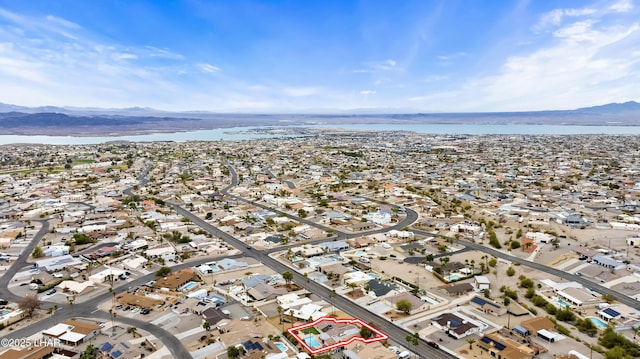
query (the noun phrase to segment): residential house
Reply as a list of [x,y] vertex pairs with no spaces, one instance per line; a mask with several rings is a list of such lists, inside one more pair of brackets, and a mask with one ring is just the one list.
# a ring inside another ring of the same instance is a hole
[[431,325],[458,339],[462,339],[466,336],[480,333],[482,326],[481,324],[459,313],[454,313],[446,312],[448,313],[443,313],[431,319]]
[[611,322],[621,317],[621,313],[610,307],[609,307],[602,310],[598,311],[598,315],[599,317],[607,322]]
[[373,239],[369,237],[358,237],[347,241],[351,244],[349,245],[355,248],[360,248],[367,247],[374,243]]
[[84,264],[80,260],[76,258],[69,255],[63,255],[56,257],[48,258],[36,261],[35,267],[43,271],[52,272],[58,271],[66,268],[80,265]]
[[486,289],[490,289],[491,283],[487,276],[475,276],[473,280],[473,284],[477,291],[482,291]]
[[369,230],[373,228],[375,228],[375,224],[374,224],[370,222],[353,222],[346,226],[348,230],[353,232],[357,232]]
[[538,331],[543,330],[552,331],[555,327],[554,323],[549,319],[545,317],[536,317],[523,321],[520,323],[520,327],[525,329],[525,331],[519,330],[521,335],[530,335],[534,333],[538,333]]
[[507,313],[507,308],[499,304],[493,302],[483,297],[476,296],[468,303],[482,312],[488,314],[499,316],[503,315]]
[[42,271],[36,273],[31,276],[31,283],[35,283],[45,287],[51,285],[52,285],[58,281],[59,279],[47,272]]
[[42,332],[43,336],[47,337],[50,339],[59,339],[62,343],[67,345],[76,346],[91,339],[100,333],[101,327],[94,323],[77,320],[66,320]]
[[440,287],[441,291],[445,293],[450,296],[460,296],[470,292],[474,290],[474,288],[472,284],[467,282],[463,283],[458,283]]
[[577,288],[573,287],[569,287],[563,290],[558,290],[556,293],[560,298],[568,302],[572,305],[580,307],[591,307],[596,306],[601,301],[591,293],[587,291],[581,287]]
[[386,297],[385,300],[394,308],[396,308],[396,304],[401,300],[407,300],[411,305],[411,309],[409,313],[411,315],[421,312],[430,308],[431,304],[427,302],[422,301],[419,297],[409,292],[403,292],[396,295],[390,297]]
[[248,267],[248,263],[228,258],[225,258],[217,262],[217,266],[222,270],[227,271],[242,269],[246,268]]
[[199,279],[199,277],[195,270],[191,268],[184,268],[184,269],[171,273],[165,277],[156,279],[153,285],[156,288],[166,288],[172,291],[176,291],[185,285],[189,282],[195,279]]
[[369,295],[373,294],[377,298],[383,297],[391,292],[396,290],[397,288],[393,283],[387,282],[383,282],[377,279],[371,279],[366,285],[369,291]]
[[247,293],[252,298],[257,301],[265,301],[272,300],[282,295],[287,293],[287,289],[283,287],[279,288],[276,288],[271,285],[263,283],[259,283],[248,290]]
[[56,245],[54,246],[50,246],[44,250],[44,255],[48,257],[56,257],[64,255],[68,255],[70,247],[69,246],[61,245]]
[[327,251],[328,252],[339,252],[347,250],[351,248],[347,242],[345,241],[329,241],[327,242],[323,242],[317,245],[320,248]]
[[483,336],[476,344],[483,350],[489,353],[490,356],[501,359],[530,359],[534,358],[535,354],[534,350],[528,347],[527,344],[521,344],[509,338],[504,337],[496,333],[491,333]]
[[626,264],[622,262],[614,259],[608,256],[599,255],[592,257],[592,263],[614,270],[621,270],[626,268]]
[[149,249],[145,251],[148,258],[154,259],[155,258],[161,258],[165,261],[172,261],[177,258],[177,254],[174,248],[170,246],[162,247]]
[[230,316],[223,312],[221,309],[212,307],[207,309],[202,312],[203,319],[207,322],[208,322],[211,327],[215,327],[219,322],[226,319],[230,319]]
[[54,347],[50,345],[45,345],[41,346],[28,346],[17,348],[10,348],[2,353],[0,355],[0,359],[42,359],[51,357],[54,351]]
[[354,271],[351,267],[348,267],[340,263],[333,263],[335,264],[324,265],[319,267],[319,272],[326,274],[329,279],[342,280],[345,274],[350,273]]

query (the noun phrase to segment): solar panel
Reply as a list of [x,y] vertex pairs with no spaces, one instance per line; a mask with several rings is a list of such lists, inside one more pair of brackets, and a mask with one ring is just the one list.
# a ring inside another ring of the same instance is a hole
[[129,349],[129,346],[123,342],[120,343],[124,348]]
[[100,351],[105,352],[110,352],[113,348],[113,346],[108,342],[106,342],[101,346]]
[[620,313],[611,308],[606,308],[603,312],[607,314],[612,317],[616,317],[616,316],[620,315]]

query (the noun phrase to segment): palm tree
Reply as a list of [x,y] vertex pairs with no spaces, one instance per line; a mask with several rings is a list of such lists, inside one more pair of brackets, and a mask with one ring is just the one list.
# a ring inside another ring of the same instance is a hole
[[289,272],[291,271],[287,271],[283,273],[282,272],[282,276],[286,283],[287,288],[288,288],[290,284],[293,279],[293,273]]
[[283,308],[280,306],[278,306],[277,309],[277,311],[279,315],[279,320],[282,325],[282,331],[284,334],[284,325],[282,316]]
[[469,344],[469,350],[472,350],[472,346],[476,341],[475,339],[471,338],[469,339],[467,339],[467,343]]
[[132,335],[135,339],[137,332],[137,328],[135,327],[129,327],[127,330],[128,333],[132,334]]

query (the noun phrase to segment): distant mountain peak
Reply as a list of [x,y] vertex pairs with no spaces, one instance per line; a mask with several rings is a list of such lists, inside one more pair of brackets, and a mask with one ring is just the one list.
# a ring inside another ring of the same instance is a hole
[[609,112],[607,113],[616,112],[623,112],[640,111],[640,103],[633,101],[628,101],[623,103],[612,103],[596,106],[581,108],[574,111],[587,112]]

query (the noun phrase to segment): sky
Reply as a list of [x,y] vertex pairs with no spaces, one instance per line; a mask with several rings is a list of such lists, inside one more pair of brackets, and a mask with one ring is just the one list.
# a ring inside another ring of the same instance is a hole
[[146,107],[170,111],[199,111],[269,113],[307,113],[478,112],[570,109],[640,99],[640,0],[441,0],[362,0],[296,0],[230,1],[196,0],[170,1],[0,0],[0,102],[24,106],[63,106],[113,108]]

